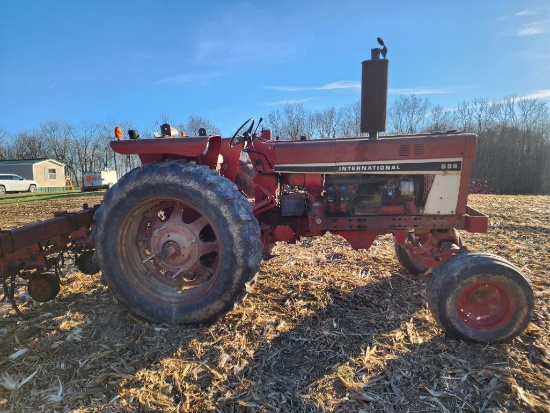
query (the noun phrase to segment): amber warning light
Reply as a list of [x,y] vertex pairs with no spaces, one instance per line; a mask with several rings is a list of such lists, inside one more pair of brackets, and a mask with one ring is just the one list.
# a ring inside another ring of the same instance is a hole
[[115,126],[114,132],[115,136],[118,140],[122,139],[123,135],[123,132],[121,127],[117,126],[116,128]]

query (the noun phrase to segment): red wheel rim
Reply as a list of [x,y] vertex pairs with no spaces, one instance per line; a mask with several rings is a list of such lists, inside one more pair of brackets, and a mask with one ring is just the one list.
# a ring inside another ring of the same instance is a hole
[[119,231],[117,245],[119,258],[129,276],[128,281],[143,294],[155,301],[170,304],[197,301],[208,291],[218,277],[221,265],[221,246],[218,235],[205,214],[191,204],[175,199],[155,199],[139,204],[126,215]]
[[508,289],[501,284],[490,282],[477,282],[465,288],[459,295],[457,300],[456,309],[458,317],[468,326],[477,330],[486,331],[497,329],[509,321],[513,313],[514,309],[512,297]]

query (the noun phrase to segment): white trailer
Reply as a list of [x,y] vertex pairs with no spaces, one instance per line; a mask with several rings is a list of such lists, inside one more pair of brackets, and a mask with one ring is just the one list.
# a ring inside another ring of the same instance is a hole
[[104,189],[107,189],[114,185],[118,180],[117,176],[116,171],[112,170],[104,170],[100,171],[88,172],[83,175],[83,183],[81,187],[81,192]]

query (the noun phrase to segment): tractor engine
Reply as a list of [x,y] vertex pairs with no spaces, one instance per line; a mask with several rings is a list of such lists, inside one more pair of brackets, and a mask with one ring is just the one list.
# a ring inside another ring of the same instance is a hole
[[324,185],[325,197],[325,209],[328,215],[335,216],[397,215],[418,213],[425,202],[425,188],[428,180],[426,176],[422,175],[411,176],[350,174],[325,175]]

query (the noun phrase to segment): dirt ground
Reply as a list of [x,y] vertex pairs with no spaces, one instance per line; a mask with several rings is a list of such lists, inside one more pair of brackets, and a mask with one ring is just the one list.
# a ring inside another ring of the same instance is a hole
[[[277,244],[274,258],[262,263],[259,282],[243,304],[212,326],[182,327],[150,324],[132,316],[124,307],[116,303],[108,289],[99,283],[99,275],[87,276],[68,266],[58,298],[45,304],[31,301],[23,287],[18,293],[23,319],[18,317],[7,302],[0,303],[0,412],[450,412],[550,412],[550,281],[550,196],[520,196],[472,195],[469,204],[491,215],[489,234],[462,234],[464,243],[473,250],[500,254],[521,269],[533,283],[537,307],[532,322],[524,333],[510,343],[494,345],[467,344],[445,336],[432,317],[426,305],[425,290],[428,275],[414,276],[398,266],[391,238],[381,237],[369,251],[351,249],[344,240],[329,234],[318,239],[303,239],[295,245]],[[97,197],[87,196],[72,199],[0,205],[0,226],[4,229],[51,217],[54,210],[78,210],[83,202],[97,203]]]

